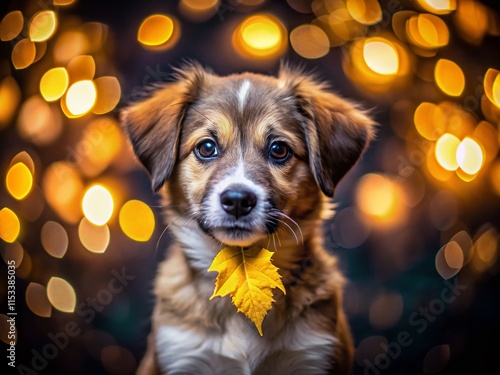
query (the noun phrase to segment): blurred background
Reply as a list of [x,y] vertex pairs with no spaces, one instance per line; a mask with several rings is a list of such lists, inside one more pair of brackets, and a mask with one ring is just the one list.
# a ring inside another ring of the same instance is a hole
[[[497,355],[500,332],[500,284],[498,252],[500,213],[500,130],[500,5],[497,1],[459,0],[280,0],[196,0],[135,2],[84,0],[2,0],[0,7],[0,178],[0,222],[1,254],[6,263],[1,269],[0,338],[10,344],[11,323],[7,320],[15,314],[17,372],[6,364],[9,345],[3,344],[2,365],[19,374],[133,374],[144,351],[152,306],[151,284],[168,242],[158,199],[151,192],[148,176],[135,160],[117,122],[120,107],[140,98],[147,86],[167,81],[174,67],[191,58],[221,74],[250,71],[274,74],[282,60],[303,66],[329,82],[333,90],[368,107],[380,125],[378,137],[358,165],[345,178],[336,192],[337,216],[326,225],[328,249],[337,254],[348,280],[344,304],[351,324],[356,346],[355,374],[413,374],[498,373]],[[8,302],[7,285],[9,264],[14,264],[16,279],[15,304]]]

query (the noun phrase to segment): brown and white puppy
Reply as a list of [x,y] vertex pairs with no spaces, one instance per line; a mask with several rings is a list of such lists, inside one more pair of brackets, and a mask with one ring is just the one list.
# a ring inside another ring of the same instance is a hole
[[[246,73],[220,77],[194,63],[178,70],[175,81],[160,88],[149,98],[131,106],[123,112],[122,121],[137,156],[150,173],[154,190],[161,191],[165,201],[166,221],[175,240],[160,266],[155,284],[156,302],[147,352],[138,369],[139,374],[293,374],[350,374],[353,349],[348,323],[342,309],[342,290],[344,279],[337,266],[336,258],[324,250],[322,222],[330,211],[329,201],[339,181],[355,163],[373,136],[373,121],[355,105],[326,90],[325,85],[288,67],[282,67],[277,77]],[[229,297],[209,300],[213,292],[216,273],[206,271],[222,246],[261,246],[275,252],[272,261],[280,269],[287,295],[277,290],[274,296],[276,301],[263,322],[263,338],[245,316],[237,312]]]

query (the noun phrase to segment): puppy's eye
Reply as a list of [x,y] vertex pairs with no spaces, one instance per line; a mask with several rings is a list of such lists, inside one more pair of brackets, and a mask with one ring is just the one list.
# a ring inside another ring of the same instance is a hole
[[287,144],[281,141],[276,141],[271,144],[269,151],[269,157],[273,162],[282,163],[289,159],[291,155],[291,153],[290,149]]
[[200,159],[203,160],[214,158],[218,155],[218,152],[217,145],[214,140],[206,139],[197,144],[194,151],[196,156]]

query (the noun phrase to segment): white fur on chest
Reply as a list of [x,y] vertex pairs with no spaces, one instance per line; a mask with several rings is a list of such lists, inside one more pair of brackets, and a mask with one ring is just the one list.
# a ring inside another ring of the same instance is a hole
[[[318,375],[327,373],[337,340],[331,333],[319,330],[311,323],[312,315],[275,307],[277,303],[285,303],[285,296],[281,295],[266,318],[263,327],[264,334],[262,338],[253,324],[231,304],[229,296],[210,300],[215,281],[215,273],[205,273],[219,249],[219,245],[208,238],[196,228],[191,227],[184,222],[175,226],[174,234],[189,261],[190,266],[199,270],[202,276],[190,281],[174,276],[179,270],[175,267],[165,267],[163,277],[172,281],[166,288],[173,301],[182,301],[182,306],[186,307],[186,312],[177,314],[176,325],[165,322],[156,329],[155,341],[158,364],[163,374],[206,375],[214,374],[249,375],[271,374],[282,375],[300,374]],[[206,319],[210,321],[218,320],[220,324],[207,325]]]
[[283,332],[272,338],[260,337],[253,326],[244,321],[245,317],[235,312],[234,316],[227,321],[226,332],[212,332],[198,328],[190,328],[175,326],[163,326],[159,328],[156,338],[157,356],[160,367],[163,373],[172,374],[201,374],[205,375],[216,374],[248,375],[265,374],[287,375],[296,374],[326,374],[329,367],[329,359],[333,351],[336,340],[333,336],[325,333],[312,332],[304,321],[299,321],[294,324],[287,326]]

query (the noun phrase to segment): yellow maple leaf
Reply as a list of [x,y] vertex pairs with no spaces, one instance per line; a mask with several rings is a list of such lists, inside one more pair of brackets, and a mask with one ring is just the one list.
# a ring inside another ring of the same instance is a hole
[[217,255],[214,259],[208,271],[216,271],[219,273],[216,280],[215,289],[211,299],[217,296],[223,297],[228,294],[231,295],[233,304],[237,307],[238,311],[246,315],[255,325],[260,335],[262,336],[262,322],[268,312],[271,308],[274,301],[272,294],[272,288],[278,288],[286,293],[277,267],[272,264],[271,259],[273,253],[264,248],[257,248],[244,249],[240,247],[224,247]]

